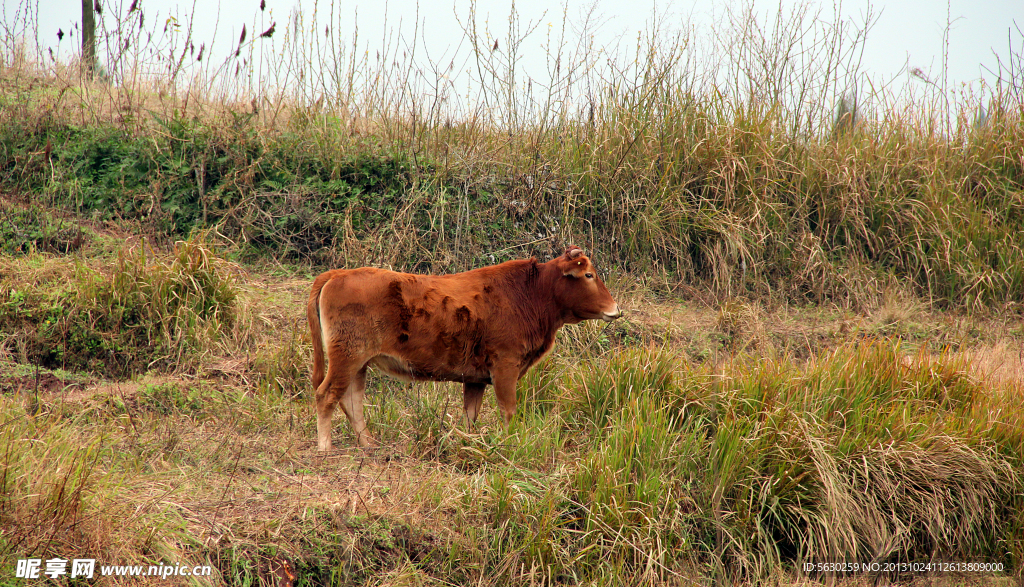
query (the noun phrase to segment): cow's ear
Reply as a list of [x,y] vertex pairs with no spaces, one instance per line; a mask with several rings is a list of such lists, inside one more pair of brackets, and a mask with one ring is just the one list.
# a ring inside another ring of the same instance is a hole
[[569,260],[574,260],[583,255],[583,250],[578,247],[573,245],[569,245],[566,249],[563,257]]

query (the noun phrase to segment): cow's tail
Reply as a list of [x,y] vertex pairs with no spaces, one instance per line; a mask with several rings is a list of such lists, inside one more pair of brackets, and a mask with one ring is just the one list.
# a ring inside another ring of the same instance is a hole
[[331,277],[325,273],[315,279],[307,305],[307,320],[310,328],[313,351],[313,360],[312,381],[314,389],[318,389],[325,377],[325,362],[324,345],[319,308],[319,300],[322,289]]

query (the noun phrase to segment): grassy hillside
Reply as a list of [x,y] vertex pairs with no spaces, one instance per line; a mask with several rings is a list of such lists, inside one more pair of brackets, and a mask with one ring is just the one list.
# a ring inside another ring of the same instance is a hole
[[[166,32],[139,37],[144,15],[108,15],[107,34],[126,50],[109,55],[97,81],[82,84],[79,66],[33,53],[11,32],[5,40],[0,118],[0,190],[92,219],[117,220],[171,240],[210,228],[239,246],[239,254],[327,266],[374,263],[425,271],[464,269],[495,260],[558,252],[568,242],[586,246],[604,266],[646,277],[660,291],[690,288],[722,296],[836,304],[843,307],[878,304],[878,292],[896,284],[943,308],[1019,307],[1024,298],[1024,121],[1022,60],[1011,36],[1012,58],[991,87],[946,91],[947,80],[930,80],[918,71],[906,86],[870,79],[852,64],[865,39],[844,25],[799,11],[766,30],[754,14],[740,11],[714,35],[732,51],[659,32],[616,55],[595,47],[571,52],[568,38],[546,45],[551,79],[524,78],[504,51],[479,49],[483,31],[467,30],[468,61],[479,66],[464,97],[440,77],[432,87],[428,67],[385,49],[378,64],[361,58],[327,29],[323,40],[290,25],[288,38],[245,38],[219,68]],[[816,34],[815,61],[784,39]],[[266,72],[308,82],[288,85]]]
[[782,123],[768,106],[723,115],[715,112],[723,106],[683,96],[664,96],[672,115],[655,124],[619,121],[633,106],[586,127],[537,132],[501,146],[493,161],[449,157],[446,152],[463,141],[493,141],[499,137],[462,137],[459,129],[427,128],[417,138],[354,137],[325,114],[301,112],[284,128],[269,127],[246,111],[227,119],[180,114],[169,118],[146,114],[136,128],[124,128],[107,120],[79,125],[60,104],[46,107],[49,82],[7,95],[0,138],[3,190],[92,218],[130,222],[145,230],[172,237],[211,227],[242,246],[246,256],[311,261],[322,266],[375,263],[428,271],[454,270],[534,252],[550,254],[567,242],[585,243],[604,266],[648,276],[661,288],[683,283],[721,295],[747,295],[853,306],[876,301],[876,291],[896,283],[909,285],[915,293],[945,307],[997,307],[1024,302],[1024,167],[1019,156],[1024,134],[1020,111],[993,115],[985,131],[953,140],[923,133],[903,123],[855,130],[837,137],[806,138],[778,130]]
[[[688,41],[653,42],[602,67],[598,54],[547,47],[560,66],[541,94],[513,73],[507,52],[470,42],[480,73],[473,107],[415,85],[430,73],[385,51],[390,70],[346,56],[328,26],[323,50],[300,30],[264,52],[269,35],[242,41],[221,68],[202,62],[203,48],[143,39],[142,13],[105,15],[113,48],[96,80],[82,80],[78,64],[35,54],[5,25],[0,54],[0,585],[16,585],[16,559],[96,558],[100,564],[211,565],[211,578],[170,578],[171,584],[302,585],[804,584],[843,583],[1015,584],[1024,572],[1024,228],[1024,75],[1016,59],[984,101],[927,82],[925,94],[874,92],[852,101],[845,85],[862,78],[847,66],[862,40],[816,19],[779,22],[775,31],[824,30],[819,59],[805,69],[762,57],[797,52],[740,17],[723,36],[751,44],[724,64],[694,62]],[[507,428],[488,398],[479,428],[466,428],[456,385],[406,385],[371,375],[367,399],[367,422],[383,448],[361,452],[339,416],[332,454],[315,452],[304,301],[313,275],[328,267],[375,265],[416,272],[454,271],[531,255],[547,259],[572,242],[588,249],[626,315],[614,324],[564,327],[551,354],[519,383],[520,412]],[[805,573],[805,563],[876,563],[867,573]],[[898,565],[939,561],[989,565],[939,573],[900,571]],[[261,71],[301,72],[307,85],[274,86]]]

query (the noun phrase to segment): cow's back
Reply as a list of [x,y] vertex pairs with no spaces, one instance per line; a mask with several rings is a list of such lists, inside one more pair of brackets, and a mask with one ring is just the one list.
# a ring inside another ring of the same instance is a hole
[[379,355],[384,355],[374,364],[391,374],[405,379],[489,382],[492,361],[517,325],[510,317],[504,272],[500,266],[485,271],[479,270],[443,276],[416,275],[371,268],[330,271],[320,293],[319,305],[325,340],[341,347],[354,356],[368,360]]

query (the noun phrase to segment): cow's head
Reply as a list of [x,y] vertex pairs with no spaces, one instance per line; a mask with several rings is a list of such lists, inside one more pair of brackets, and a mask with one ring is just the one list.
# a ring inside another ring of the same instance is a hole
[[552,261],[561,273],[554,288],[555,302],[572,317],[567,322],[573,323],[589,319],[599,319],[609,322],[621,317],[621,311],[598,275],[593,265],[580,248],[570,245],[562,256]]

